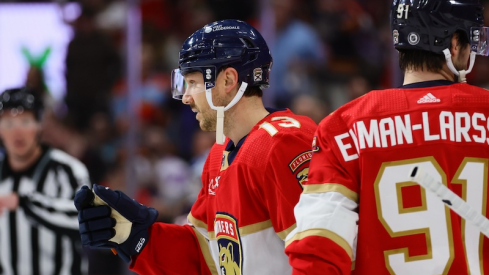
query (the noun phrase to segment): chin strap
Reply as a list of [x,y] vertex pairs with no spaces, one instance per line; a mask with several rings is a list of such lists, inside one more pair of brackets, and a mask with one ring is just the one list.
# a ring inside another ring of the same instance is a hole
[[458,82],[466,82],[466,75],[471,72],[475,62],[476,52],[471,52],[470,55],[470,61],[468,70],[464,70],[458,71],[454,66],[451,58],[451,54],[448,48],[443,50],[448,68],[456,75],[458,76]]
[[228,110],[236,104],[242,97],[248,85],[246,82],[242,82],[242,83],[237,93],[231,102],[226,106],[214,106],[212,99],[212,88],[206,90],[206,98],[210,108],[217,111],[216,132],[216,143],[221,145],[225,143],[224,142],[225,137],[223,132],[224,122],[224,112]]

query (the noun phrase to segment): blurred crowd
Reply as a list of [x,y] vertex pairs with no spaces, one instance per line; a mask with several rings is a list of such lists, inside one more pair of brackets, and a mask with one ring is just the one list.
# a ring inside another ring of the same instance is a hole
[[[214,142],[215,134],[201,131],[189,107],[172,98],[170,90],[170,71],[178,66],[178,52],[183,42],[192,32],[213,21],[231,18],[245,20],[261,31],[268,43],[274,60],[270,79],[271,85],[263,95],[268,106],[278,108],[286,107],[299,114],[307,115],[317,122],[343,104],[372,90],[400,86],[403,80],[397,65],[397,53],[393,50],[389,18],[390,0],[143,0],[139,1],[142,19],[140,56],[141,86],[137,93],[139,105],[135,115],[129,112],[125,38],[127,1],[111,0],[81,0],[81,14],[75,20],[65,22],[73,27],[74,35],[67,49],[66,64],[66,94],[62,102],[54,102],[44,87],[42,66],[32,66],[28,74],[26,85],[42,93],[49,108],[44,118],[45,128],[43,138],[45,142],[62,149],[84,162],[90,171],[92,182],[124,190],[128,171],[132,172],[138,187],[135,196],[138,201],[157,208],[160,214],[159,220],[166,222],[181,222],[198,193],[201,185],[200,175],[207,152]],[[489,59],[479,58],[473,71],[467,81],[478,86],[489,87]],[[136,155],[129,154],[126,144],[132,115],[137,117]],[[132,158],[133,167],[128,167],[127,158]]]
[[[127,1],[113,0],[81,0],[81,13],[76,19],[65,22],[73,27],[74,35],[68,46],[66,60],[66,94],[62,102],[54,102],[45,89],[42,67],[33,65],[29,71],[26,84],[42,93],[49,108],[45,118],[44,141],[62,149],[83,161],[89,169],[93,182],[124,190],[128,168],[133,174],[138,186],[136,197],[142,202],[156,207],[160,212],[160,221],[173,222],[179,215],[184,215],[197,195],[200,185],[199,179],[205,157],[215,138],[213,133],[205,133],[200,130],[194,115],[189,108],[170,96],[170,71],[178,66],[178,52],[183,42],[192,32],[213,21],[231,18],[245,20],[260,30],[269,44],[274,61],[270,78],[271,84],[264,94],[265,101],[269,107],[288,108],[299,114],[307,115],[317,122],[339,106],[371,90],[400,86],[402,82],[391,40],[389,21],[390,0],[238,0],[234,1],[214,0],[144,0],[137,2],[141,10],[140,87],[137,93],[139,105],[134,115],[129,111],[125,40]],[[480,58],[468,81],[474,84],[489,87],[487,59]],[[131,116],[137,116],[136,154],[131,156],[127,149],[127,134],[130,127]],[[132,158],[133,167],[127,167],[127,158]]]
[[[199,176],[208,150],[214,141],[214,134],[201,132],[190,108],[171,98],[170,85],[170,71],[178,66],[178,52],[183,42],[192,32],[213,21],[230,18],[245,20],[260,30],[269,44],[274,61],[270,78],[271,86],[263,94],[268,107],[289,108],[297,113],[309,116],[317,122],[339,106],[371,90],[399,86],[402,80],[397,65],[396,54],[392,48],[389,21],[389,0],[285,0],[247,1],[201,0],[141,0],[139,4],[142,22],[140,51],[141,85],[137,93],[139,105],[134,115],[129,110],[125,63],[126,54],[125,35],[127,2],[116,0],[81,0],[81,14],[74,20],[65,22],[73,27],[74,35],[68,46],[66,60],[66,94],[62,102],[54,102],[45,89],[42,66],[33,65],[29,71],[26,85],[42,93],[49,109],[45,117],[44,140],[82,160],[89,168],[93,182],[124,189],[127,169],[132,169],[138,188],[137,197],[144,203],[156,206],[160,211],[162,221],[171,222],[178,216],[185,213],[200,189]],[[476,85],[489,86],[487,59],[480,58],[468,80]],[[131,115],[137,116],[136,156],[129,156],[125,146]],[[128,157],[134,158],[134,167],[125,167]]]

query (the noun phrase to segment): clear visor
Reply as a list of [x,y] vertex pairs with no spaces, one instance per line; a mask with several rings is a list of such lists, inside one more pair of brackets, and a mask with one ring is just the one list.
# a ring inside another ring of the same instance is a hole
[[171,87],[172,97],[175,99],[181,100],[186,90],[186,85],[185,80],[183,75],[181,74],[180,69],[174,69],[171,74]]
[[488,40],[489,38],[489,27],[472,27],[471,30],[470,42],[471,44],[471,51],[475,52],[477,55],[488,56],[489,54]]
[[[172,97],[175,99],[181,100],[185,94],[192,95],[200,93],[205,92],[206,88],[212,88],[214,84],[214,68],[201,68],[204,70],[196,70],[196,72],[206,72],[206,75],[204,76],[200,74],[192,75],[191,73],[187,74],[187,79],[183,76],[180,69],[176,69],[172,71],[171,78],[171,85]],[[204,83],[204,79],[209,82]]]

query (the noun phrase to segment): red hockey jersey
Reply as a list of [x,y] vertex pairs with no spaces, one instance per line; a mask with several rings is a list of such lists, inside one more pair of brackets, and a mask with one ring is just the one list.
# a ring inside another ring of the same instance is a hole
[[306,181],[311,153],[311,143],[316,126],[312,120],[306,117],[294,115],[290,110],[272,112],[256,125],[247,136],[235,146],[227,139],[228,146],[214,144],[207,159],[202,176],[203,187],[188,217],[189,224],[184,226],[156,223],[151,227],[150,241],[142,252],[132,263],[131,269],[141,274],[291,274],[291,269],[284,251],[284,238],[295,226],[293,210],[302,191],[301,185]]
[[[343,106],[321,122],[316,134],[308,181],[304,187],[304,192],[296,209],[297,229],[287,237],[287,251],[296,274],[349,274],[353,274],[489,274],[489,240],[477,228],[448,208],[439,198],[410,180],[410,171],[415,166],[419,166],[452,190],[483,215],[488,216],[489,104],[489,91],[466,84],[450,84],[438,82],[425,82],[423,87],[374,91]],[[434,83],[439,86],[426,87]]]

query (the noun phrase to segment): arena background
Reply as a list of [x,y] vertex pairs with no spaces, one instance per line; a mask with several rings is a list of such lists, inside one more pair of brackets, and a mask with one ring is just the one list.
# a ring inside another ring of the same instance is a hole
[[[24,85],[43,91],[47,108],[44,118],[43,141],[64,150],[84,162],[90,171],[92,182],[122,190],[142,203],[156,207],[160,213],[159,221],[184,223],[186,215],[200,188],[199,176],[208,151],[215,139],[214,134],[200,131],[191,109],[170,97],[170,71],[178,66],[178,51],[185,38],[207,23],[217,20],[232,18],[244,20],[259,29],[269,44],[274,60],[271,77],[271,87],[265,91],[264,99],[268,106],[279,108],[287,107],[297,113],[309,116],[317,122],[343,104],[372,90],[400,86],[403,78],[398,68],[397,53],[393,48],[389,20],[390,0],[127,0],[85,0],[81,1],[0,1],[0,90]],[[90,274],[129,274],[125,265],[118,257],[101,250],[88,251],[90,258]],[[468,83],[489,88],[489,58],[478,58],[474,70],[468,77]],[[489,6],[485,0],[486,26],[489,26]]]

